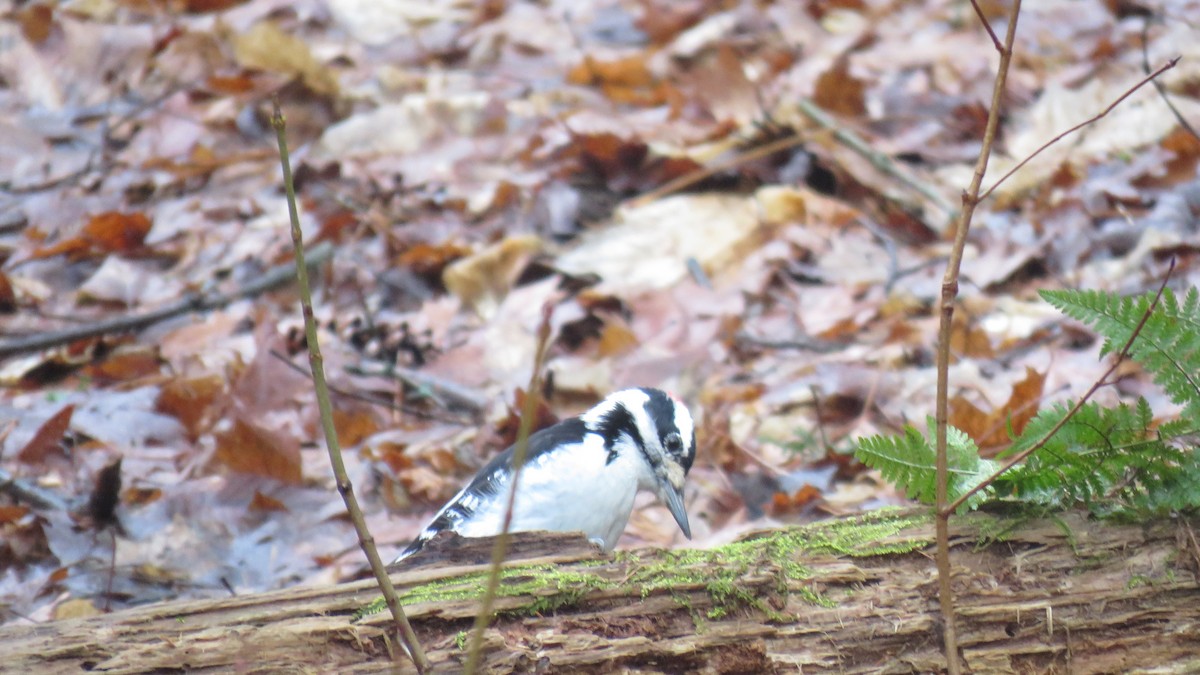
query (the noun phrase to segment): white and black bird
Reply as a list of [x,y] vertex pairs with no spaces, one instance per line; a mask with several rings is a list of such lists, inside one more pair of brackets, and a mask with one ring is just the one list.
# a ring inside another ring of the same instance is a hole
[[[683,500],[683,484],[695,456],[694,422],[685,405],[658,389],[641,388],[617,391],[586,412],[530,435],[525,462],[520,472],[509,531],[579,531],[606,550],[612,550],[628,522],[638,490],[651,490],[666,505],[686,537],[691,538],[690,527]],[[395,563],[415,553],[440,532],[449,531],[468,537],[495,536],[502,531],[513,473],[513,446],[489,461],[463,490],[441,509],[419,536],[401,553]]]

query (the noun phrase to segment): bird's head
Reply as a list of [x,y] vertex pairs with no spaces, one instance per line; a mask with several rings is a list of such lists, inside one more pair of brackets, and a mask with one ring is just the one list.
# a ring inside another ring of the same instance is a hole
[[610,460],[615,457],[614,444],[623,437],[640,450],[653,478],[650,487],[667,507],[687,538],[691,538],[690,526],[683,499],[683,485],[694,460],[696,448],[694,423],[688,410],[682,402],[658,389],[639,388],[616,391],[585,414],[583,420],[588,428],[604,436],[611,453]]

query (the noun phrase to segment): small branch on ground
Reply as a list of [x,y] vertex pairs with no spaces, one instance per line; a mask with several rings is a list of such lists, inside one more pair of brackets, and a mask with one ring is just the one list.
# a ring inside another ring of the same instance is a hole
[[631,207],[640,207],[685,189],[719,173],[800,145],[804,140],[798,135],[790,135],[750,149],[673,179],[656,188],[629,201]]
[[[44,349],[109,334],[137,331],[177,316],[192,312],[198,313],[224,307],[237,300],[253,297],[282,286],[294,279],[294,264],[282,264],[274,267],[244,286],[230,293],[192,293],[169,305],[144,313],[125,316],[53,332],[35,334],[23,337],[0,341],[0,360],[15,355]],[[314,268],[332,258],[333,248],[329,242],[322,242],[306,252],[307,265]]]
[[396,379],[430,397],[440,406],[449,410],[460,410],[478,418],[483,413],[487,405],[487,398],[476,390],[453,381],[425,372],[392,364],[367,360],[361,365],[347,366],[347,371],[357,375],[391,378]]
[[[927,200],[939,210],[947,221],[952,220],[955,210],[936,190],[920,181],[886,155],[875,150],[867,142],[851,131],[838,124],[836,120],[814,103],[806,99],[800,99],[798,106],[802,113],[818,125],[830,131],[836,140],[864,158],[874,167],[886,175],[895,179]],[[635,207],[642,206],[687,188],[716,174],[800,145],[805,141],[800,135],[790,135],[762,145],[676,178],[647,193],[629,201],[629,205]]]
[[[418,407],[395,402],[395,397],[349,391],[335,386],[329,386],[331,393],[347,399],[355,400],[411,415],[418,418],[463,425],[470,424],[476,421],[483,410],[477,410],[470,414],[470,418],[445,415]],[[271,350],[270,354],[291,369],[307,378],[311,379],[311,373],[291,360],[285,353],[277,350]],[[384,376],[384,372],[376,373],[365,372],[360,366],[348,366],[344,369],[352,374],[370,377],[377,375]],[[447,407],[442,400],[436,402],[443,407]]]
[[295,258],[295,265],[313,380],[329,457],[339,492],[342,496],[361,545],[387,604],[396,623],[400,639],[419,674],[425,673],[430,666],[400,603],[395,589],[377,550],[354,492],[343,461],[333,419],[329,391],[325,379],[313,310],[293,181],[286,139],[286,123],[277,100],[274,104],[271,122],[276,132],[287,199]]
[[899,165],[885,154],[873,149],[870,144],[851,131],[838,124],[834,118],[810,100],[801,98],[797,104],[800,110],[815,123],[830,131],[835,139],[867,160],[874,168],[895,179],[927,200],[941,212],[946,222],[953,221],[956,209],[949,203],[933,188],[925,184]]
[[35,483],[14,476],[9,472],[0,467],[0,494],[7,494],[19,502],[25,502],[37,509],[46,510],[65,511],[69,509],[68,501],[55,492],[39,486]]

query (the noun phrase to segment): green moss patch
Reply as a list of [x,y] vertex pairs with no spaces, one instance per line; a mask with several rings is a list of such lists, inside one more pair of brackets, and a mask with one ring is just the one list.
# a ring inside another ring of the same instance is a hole
[[[514,615],[539,615],[566,606],[574,606],[591,591],[637,588],[643,598],[666,591],[700,623],[706,619],[719,619],[741,608],[754,608],[775,622],[790,620],[763,598],[763,578],[767,579],[770,592],[785,600],[792,592],[814,605],[832,606],[836,603],[813,590],[796,584],[811,578],[812,573],[802,562],[806,555],[821,554],[857,557],[905,553],[925,546],[928,541],[918,536],[904,536],[905,531],[931,522],[929,514],[893,509],[884,509],[853,518],[832,520],[775,532],[760,537],[703,550],[685,549],[664,551],[652,561],[644,562],[638,554],[619,552],[615,560],[626,568],[619,579],[601,574],[610,563],[605,560],[560,567],[551,564],[514,566],[502,570],[497,598],[531,597],[529,604],[503,612]],[[488,581],[486,570],[461,577],[414,586],[399,597],[403,605],[471,600],[481,597]],[[700,616],[689,601],[688,590],[703,587],[713,605]],[[381,598],[355,615],[355,619],[386,609]],[[744,583],[747,578],[756,579],[751,587]]]

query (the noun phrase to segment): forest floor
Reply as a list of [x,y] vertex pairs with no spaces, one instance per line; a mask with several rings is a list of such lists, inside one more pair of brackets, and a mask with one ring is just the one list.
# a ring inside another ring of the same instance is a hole
[[[306,241],[333,249],[316,268],[316,314],[348,466],[385,559],[398,550],[486,459],[514,440],[520,388],[529,381],[541,308],[553,307],[543,423],[579,412],[614,388],[663,386],[686,400],[699,422],[699,451],[686,494],[694,538],[687,543],[664,507],[640,501],[621,545],[710,546],[775,522],[803,522],[905,501],[848,455],[857,437],[919,425],[933,412],[935,332],[949,228],[979,151],[998,55],[968,2],[556,0],[544,3],[380,0],[104,0],[20,3],[0,23],[0,556],[0,622],[41,621],[165,599],[213,597],[360,578],[366,569],[327,464],[307,370],[276,140],[268,118],[275,99],[285,112]],[[1041,1],[1022,10],[998,142],[985,187],[1063,131],[1101,112],[1172,57],[1179,64],[1019,170],[982,203],[970,234],[951,349],[951,421],[994,455],[1040,406],[1079,397],[1107,367],[1094,335],[1041,301],[1038,289],[1081,288],[1132,294],[1158,288],[1174,258],[1173,288],[1195,287],[1200,276],[1200,142],[1188,126],[1200,125],[1200,2]],[[1157,414],[1170,416],[1173,404],[1134,365],[1126,363],[1099,403],[1146,397]],[[1006,3],[980,3],[998,34],[1005,30]]]

